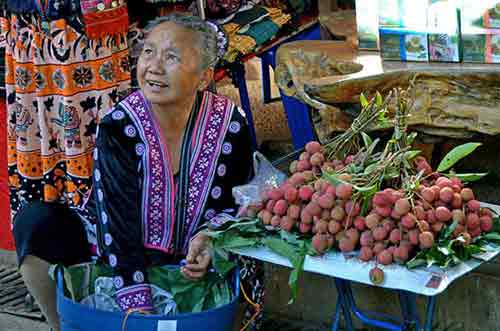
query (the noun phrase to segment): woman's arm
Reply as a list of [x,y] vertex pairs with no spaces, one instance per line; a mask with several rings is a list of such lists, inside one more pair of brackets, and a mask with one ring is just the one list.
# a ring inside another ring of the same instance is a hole
[[113,269],[115,275],[114,280],[115,286],[118,290],[116,300],[122,310],[126,311],[130,309],[145,310],[152,310],[151,290],[147,282],[145,259],[142,233],[141,182],[142,174],[139,170],[140,160],[135,153],[135,149],[138,139],[125,134],[125,129],[130,127],[130,121],[126,118],[115,119],[111,116],[106,116],[99,125],[94,162],[94,191],[97,209],[98,227],[98,240],[100,253]]

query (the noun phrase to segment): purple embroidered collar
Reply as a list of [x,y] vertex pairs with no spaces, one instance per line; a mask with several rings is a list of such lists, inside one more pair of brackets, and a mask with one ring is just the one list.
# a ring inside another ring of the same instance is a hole
[[181,251],[175,253],[186,253],[190,238],[196,230],[200,222],[216,169],[217,161],[222,150],[223,142],[235,105],[226,98],[208,92],[204,93],[191,142],[192,146],[191,164],[190,168],[186,219],[184,224],[175,224],[175,186],[169,154],[160,129],[154,118],[149,104],[140,91],[132,94],[121,103],[136,125],[145,148],[141,153],[144,172],[142,202],[143,239],[145,247],[159,250],[169,253],[174,253],[174,235],[176,226],[184,226]]

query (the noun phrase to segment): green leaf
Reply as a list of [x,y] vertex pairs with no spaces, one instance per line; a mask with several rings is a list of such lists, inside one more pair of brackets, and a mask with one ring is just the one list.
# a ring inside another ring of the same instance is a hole
[[446,174],[444,175],[450,178],[452,177],[456,177],[458,178],[464,182],[471,182],[476,181],[481,179],[485,176],[489,174],[487,173],[471,173],[463,174],[449,173],[451,174]]
[[276,253],[287,258],[292,264],[296,263],[298,261],[299,257],[297,248],[279,238],[273,237],[268,237],[263,240],[264,245],[265,245],[270,249]]
[[449,152],[443,159],[439,165],[437,169],[438,172],[442,172],[449,169],[454,165],[460,160],[473,152],[473,151],[483,144],[480,143],[467,143],[456,147]]
[[451,254],[452,254],[451,250],[446,247],[438,247],[437,249],[443,254],[447,256]]
[[236,266],[235,262],[229,260],[224,256],[217,251],[218,252],[214,252],[214,256],[212,260],[212,263],[214,267],[218,274],[225,275]]
[[213,246],[222,249],[227,249],[252,246],[256,245],[261,241],[257,238],[253,237],[246,238],[240,236],[233,232],[226,232],[223,236],[213,241]]
[[369,103],[367,99],[366,98],[362,92],[360,95],[360,102],[362,107],[365,108],[367,107]]
[[376,101],[376,105],[378,109],[379,108],[383,105],[383,98],[381,94],[377,91],[376,94],[376,98],[375,96]]
[[295,265],[294,263],[294,268],[290,274],[288,283],[291,290],[291,294],[292,294],[288,304],[292,304],[296,299],[298,295],[298,280],[301,272],[302,272],[307,252],[307,249],[305,245],[303,245],[300,254],[299,259]]
[[424,265],[426,264],[426,260],[424,259],[420,259],[414,258],[406,263],[406,265],[409,269],[413,269]]
[[353,186],[356,191],[361,192],[364,196],[365,194],[369,195],[372,195],[376,193],[378,189],[378,186],[374,184],[374,185],[367,187],[362,187],[354,185]]
[[330,182],[334,185],[338,185],[342,183],[344,183],[345,182],[341,180],[334,174],[336,173],[326,173],[324,172],[322,177]]
[[361,132],[362,138],[366,147],[367,148],[368,148],[372,145],[373,141],[369,135],[364,132]]
[[296,234],[287,231],[281,230],[280,231],[280,237],[287,242],[294,245],[298,245],[300,243]]
[[411,145],[414,141],[417,136],[417,132],[414,132],[410,133],[407,137],[407,145]]
[[413,159],[421,153],[421,151],[417,150],[411,150],[404,153],[404,158],[407,160],[411,160]]
[[371,199],[363,199],[362,205],[361,212],[360,212],[362,216],[365,216],[368,212],[370,208],[370,203]]
[[274,238],[265,238],[264,243],[267,247],[276,253],[287,258],[292,265],[294,270],[291,273],[289,279],[289,285],[291,289],[292,295],[291,302],[295,301],[298,291],[298,277],[303,268],[305,257],[307,250],[303,244],[300,251],[293,246],[278,238]]
[[396,169],[392,168],[391,168],[386,171],[384,175],[384,179],[393,179],[399,177],[401,173]]
[[445,232],[443,232],[443,234],[442,239],[446,239],[450,238],[451,235],[456,228],[458,224],[458,221],[454,221],[451,225],[447,227]]
[[375,162],[376,163],[373,163],[369,165],[365,168],[364,173],[367,174],[371,173],[379,164]]
[[491,232],[493,233],[488,233],[483,236],[486,239],[490,241],[499,242],[500,242],[500,235],[499,233]]

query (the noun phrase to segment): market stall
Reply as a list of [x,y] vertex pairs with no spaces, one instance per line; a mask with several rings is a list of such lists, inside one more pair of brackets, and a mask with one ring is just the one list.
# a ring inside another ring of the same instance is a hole
[[[332,329],[338,330],[341,313],[348,331],[352,329],[351,312],[365,324],[392,330],[420,329],[431,330],[437,294],[442,293],[453,282],[498,255],[499,223],[498,206],[480,204],[467,184],[485,177],[485,173],[460,174],[453,170],[458,162],[482,144],[469,143],[458,146],[448,153],[434,170],[413,144],[418,133],[409,130],[410,118],[414,104],[408,90],[393,89],[385,99],[379,93],[369,101],[361,94],[361,111],[347,130],[322,146],[317,142],[307,142],[305,149],[288,160],[289,168],[281,166],[291,174],[287,177],[265,165],[256,166],[256,178],[247,185],[234,190],[233,194],[244,207],[242,211],[243,219],[220,218],[212,221],[212,228],[208,233],[212,236],[216,250],[229,251],[276,264],[293,267],[289,282],[293,299],[297,294],[297,278],[302,270],[334,277],[338,296]],[[403,317],[399,320],[395,317],[359,311],[351,289],[351,281],[398,290]],[[367,134],[368,127],[382,126],[393,133],[387,140],[373,139]],[[428,297],[427,315],[422,323],[416,310],[416,294]],[[394,120],[387,119],[389,105],[395,106]]]

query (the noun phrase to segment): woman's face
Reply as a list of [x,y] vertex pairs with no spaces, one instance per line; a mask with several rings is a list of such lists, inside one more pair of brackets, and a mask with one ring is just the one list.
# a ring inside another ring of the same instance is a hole
[[165,22],[154,28],[148,35],[145,41],[144,47],[138,60],[137,69],[138,82],[146,98],[153,104],[161,105],[174,104],[181,104],[192,99],[199,88],[206,87],[207,73],[200,70],[201,55],[195,32],[171,22]]

